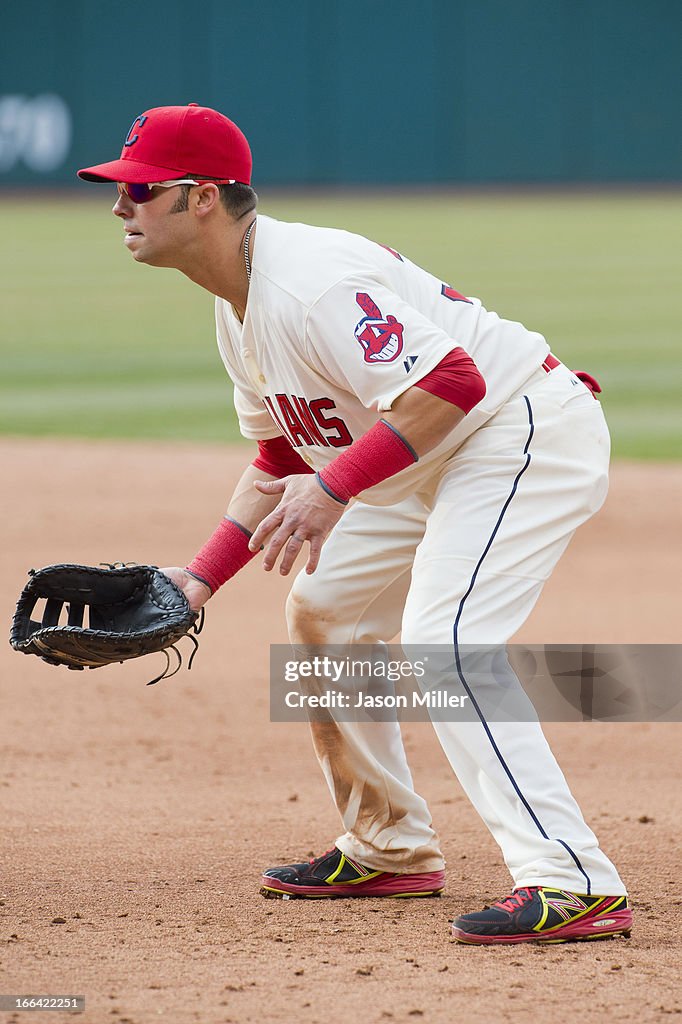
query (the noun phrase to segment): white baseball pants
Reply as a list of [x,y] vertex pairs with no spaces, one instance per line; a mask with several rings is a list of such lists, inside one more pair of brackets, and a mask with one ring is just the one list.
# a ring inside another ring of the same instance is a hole
[[[313,576],[298,575],[287,606],[291,642],[298,644],[369,644],[389,641],[402,629],[402,644],[504,644],[521,627],[576,528],[601,506],[607,493],[609,437],[600,404],[570,371],[561,365],[548,374],[540,368],[524,389],[469,439],[438,472],[432,490],[385,509],[357,503],[344,515],[324,547],[319,567]],[[544,884],[586,894],[623,895],[624,885],[584,820],[537,722],[486,721],[482,714],[475,722],[433,722],[438,738],[462,786],[499,845],[516,887]],[[397,722],[311,722],[314,746],[345,829],[337,844],[342,851],[372,869],[399,872],[442,870],[444,862],[427,804],[414,790]]]

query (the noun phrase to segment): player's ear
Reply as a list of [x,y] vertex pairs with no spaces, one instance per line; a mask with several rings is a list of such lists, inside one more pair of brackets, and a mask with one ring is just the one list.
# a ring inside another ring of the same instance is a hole
[[214,183],[208,182],[197,187],[193,190],[193,195],[196,213],[200,216],[204,216],[216,209],[220,204],[220,193],[218,188]]

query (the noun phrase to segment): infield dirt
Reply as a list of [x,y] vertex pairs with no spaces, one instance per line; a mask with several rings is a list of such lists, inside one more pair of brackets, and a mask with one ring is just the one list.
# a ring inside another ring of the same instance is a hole
[[[272,724],[268,712],[268,644],[286,641],[283,606],[290,582],[253,564],[211,601],[195,667],[149,689],[144,685],[162,665],[154,658],[87,673],[68,672],[1,648],[3,759],[0,792],[3,832],[0,884],[0,989],[3,994],[86,995],[86,1012],[73,1019],[100,1024],[289,1022],[528,1021],[655,1021],[682,1013],[682,888],[679,724],[554,724],[545,730],[584,812],[629,886],[636,919],[632,939],[561,946],[460,947],[448,940],[448,919],[507,893],[510,881],[496,847],[463,795],[428,724],[405,726],[405,741],[417,786],[430,803],[448,862],[447,888],[441,899],[398,901],[273,902],[257,895],[261,868],[321,852],[332,844],[339,828],[304,725]],[[211,531],[250,452],[245,448],[2,439],[4,541],[2,615],[7,625],[28,568],[56,562],[142,561],[161,565],[184,563]],[[617,463],[606,507],[576,537],[518,639],[527,642],[671,643],[678,640],[682,552],[678,541],[682,467]],[[41,1019],[28,1012],[6,1013],[7,1022]]]

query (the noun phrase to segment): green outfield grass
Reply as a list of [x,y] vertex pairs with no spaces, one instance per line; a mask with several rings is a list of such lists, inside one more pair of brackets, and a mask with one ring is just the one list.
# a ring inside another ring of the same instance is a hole
[[[474,194],[285,196],[261,194],[261,211],[283,219],[346,227],[393,246],[467,294],[479,296],[487,307],[545,334],[556,354],[572,367],[593,372],[604,385],[604,406],[612,429],[615,456],[672,460],[682,457],[682,344],[682,194]],[[109,213],[113,197],[108,186],[93,186],[91,198],[50,199],[0,197],[1,333],[0,432],[7,434],[179,439],[217,441],[238,439],[229,385],[215,346],[212,298],[175,272],[135,265],[123,244],[121,227]]]

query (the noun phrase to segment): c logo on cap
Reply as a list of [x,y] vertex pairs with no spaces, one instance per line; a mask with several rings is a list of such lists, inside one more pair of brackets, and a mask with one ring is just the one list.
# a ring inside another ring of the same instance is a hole
[[138,140],[139,136],[137,133],[131,137],[131,134],[135,128],[136,124],[142,127],[148,118],[146,115],[140,115],[135,118],[130,127],[125,139],[124,146],[129,147],[133,145]]

